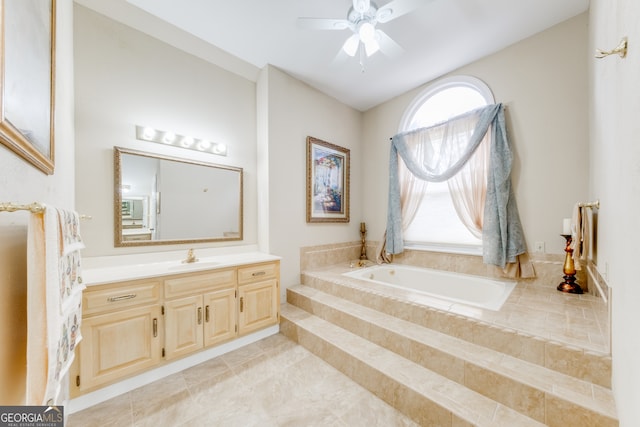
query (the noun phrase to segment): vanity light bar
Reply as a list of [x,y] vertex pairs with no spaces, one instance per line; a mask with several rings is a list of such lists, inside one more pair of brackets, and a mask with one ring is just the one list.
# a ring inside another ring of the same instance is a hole
[[142,126],[136,125],[136,138],[140,140],[153,142],[165,145],[175,146],[177,147],[224,156],[227,156],[227,148],[225,144],[212,142],[204,139],[198,139],[188,136],[179,135],[168,131],[164,131]]

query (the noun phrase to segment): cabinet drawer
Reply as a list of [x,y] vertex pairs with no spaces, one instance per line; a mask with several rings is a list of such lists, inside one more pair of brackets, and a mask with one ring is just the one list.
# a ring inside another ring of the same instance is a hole
[[238,283],[245,283],[252,282],[258,280],[277,278],[278,274],[278,262],[271,262],[269,263],[257,264],[238,268]]
[[94,288],[87,288],[83,294],[83,315],[88,315],[116,310],[137,305],[158,303],[160,299],[161,281],[157,280],[139,281],[118,283],[117,285],[105,285]]
[[167,279],[164,281],[165,293],[165,298],[171,298],[186,295],[191,295],[206,290],[236,285],[236,276],[235,269],[226,269],[208,272],[204,274],[196,274]]

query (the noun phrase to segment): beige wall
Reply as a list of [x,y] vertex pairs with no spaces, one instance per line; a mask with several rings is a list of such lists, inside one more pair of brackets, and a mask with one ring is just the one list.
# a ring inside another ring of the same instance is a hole
[[[268,115],[265,128],[268,144],[268,166],[269,194],[268,206],[269,228],[269,252],[283,257],[281,264],[282,292],[287,286],[299,283],[300,247],[353,241],[359,239],[359,223],[362,219],[362,190],[363,146],[361,142],[361,113],[340,103],[273,67],[268,66],[262,71],[260,82],[268,87],[258,91],[269,99],[260,102],[268,111],[260,113]],[[351,167],[350,204],[350,223],[306,223],[306,136],[312,136],[350,150]]]
[[[244,241],[236,244],[253,244],[257,243],[256,158],[256,88],[255,83],[76,4],[75,11],[75,42],[76,140],[77,210],[94,218],[83,226],[83,238],[87,247],[82,256],[97,256],[175,250],[186,246],[169,245],[131,248],[113,248],[113,146],[119,146],[184,158],[239,167],[244,169]],[[228,157],[223,157],[135,140],[135,125],[147,126],[228,144]],[[230,246],[226,244],[199,244],[194,247]]]
[[[72,0],[58,0],[56,46],[55,143],[55,170],[53,175],[47,176],[37,170],[0,144],[0,202],[30,203],[41,202],[68,209],[74,209],[74,164],[73,101]],[[0,405],[19,404],[23,402],[25,388],[26,314],[26,239],[28,214],[24,212],[7,213],[0,211],[0,334],[3,344],[0,348]]]
[[[601,199],[598,239],[598,268],[612,288],[612,330],[613,386],[621,427],[640,426],[640,366],[638,362],[640,355],[640,337],[637,326],[640,322],[640,288],[635,267],[637,260],[637,244],[640,234],[637,224],[640,205],[640,147],[638,136],[640,132],[640,80],[637,75],[640,68],[640,4],[634,0],[607,1],[603,0],[591,0],[589,52],[588,59],[590,75],[590,121],[591,171],[590,194]],[[629,51],[626,59],[614,56],[599,60],[593,58],[592,53],[598,48],[608,50],[614,48],[623,36],[629,39]]]
[[[423,86],[361,114],[270,66],[261,71],[257,85],[77,6],[74,26],[72,0],[58,0],[56,66],[56,173],[46,177],[0,145],[0,200],[24,203],[39,201],[74,209],[74,186],[78,186],[75,208],[95,219],[82,225],[89,255],[151,251],[147,248],[115,250],[112,245],[112,145],[141,148],[132,136],[134,124],[141,123],[228,140],[231,154],[225,161],[245,168],[245,230],[247,243],[259,240],[265,250],[283,256],[283,285],[298,283],[299,247],[356,241],[359,221],[367,221],[370,239],[379,239],[385,226],[389,137],[396,133],[401,114]],[[506,103],[509,129],[516,156],[514,183],[528,242],[545,241],[549,252],[560,253],[563,245],[558,236],[562,218],[570,215],[574,201],[599,198],[598,268],[613,288],[613,383],[622,427],[640,425],[640,368],[637,363],[640,347],[638,332],[640,291],[634,269],[634,244],[640,236],[635,223],[640,202],[639,96],[640,6],[632,0],[613,2],[592,0],[590,17],[583,15],[453,72],[481,77],[493,90],[497,101]],[[0,335],[5,343],[0,350],[0,404],[20,403],[24,390],[25,289],[26,213],[0,213]],[[305,139],[308,134],[351,149],[351,224],[306,224],[305,219]],[[610,49],[625,35],[631,40],[628,59],[593,60],[591,53],[596,47]],[[76,157],[74,165],[74,105],[73,30],[76,36]]]
[[[587,197],[588,177],[587,75],[585,55],[587,43],[587,14],[583,14],[550,29],[459,69],[447,75],[470,75],[481,79],[491,88],[496,101],[507,105],[506,116],[510,142],[514,153],[512,180],[526,237],[530,250],[537,241],[545,242],[547,253],[563,253],[564,241],[559,235],[562,230],[562,219],[571,216],[573,205]],[[405,110],[415,97],[426,87],[428,83],[367,111],[364,115],[363,136],[364,175],[363,204],[364,219],[373,226],[371,239],[380,240],[386,224],[389,138],[398,132],[399,123]]]

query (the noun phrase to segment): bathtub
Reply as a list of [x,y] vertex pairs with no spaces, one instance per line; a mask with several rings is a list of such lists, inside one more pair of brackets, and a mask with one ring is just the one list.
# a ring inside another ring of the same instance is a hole
[[504,280],[418,267],[403,265],[392,264],[369,267],[344,273],[344,275],[350,277],[426,295],[453,303],[463,304],[498,311],[514,289],[516,282],[511,280]]

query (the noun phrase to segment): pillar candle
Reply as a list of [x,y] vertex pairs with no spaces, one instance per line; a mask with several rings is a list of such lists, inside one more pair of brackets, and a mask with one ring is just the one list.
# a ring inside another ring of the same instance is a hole
[[365,224],[366,223],[362,222],[360,224],[360,231],[364,233],[366,231]]
[[563,221],[563,226],[562,230],[563,230],[562,234],[564,235],[568,235],[572,234],[571,231],[571,218],[564,218]]

